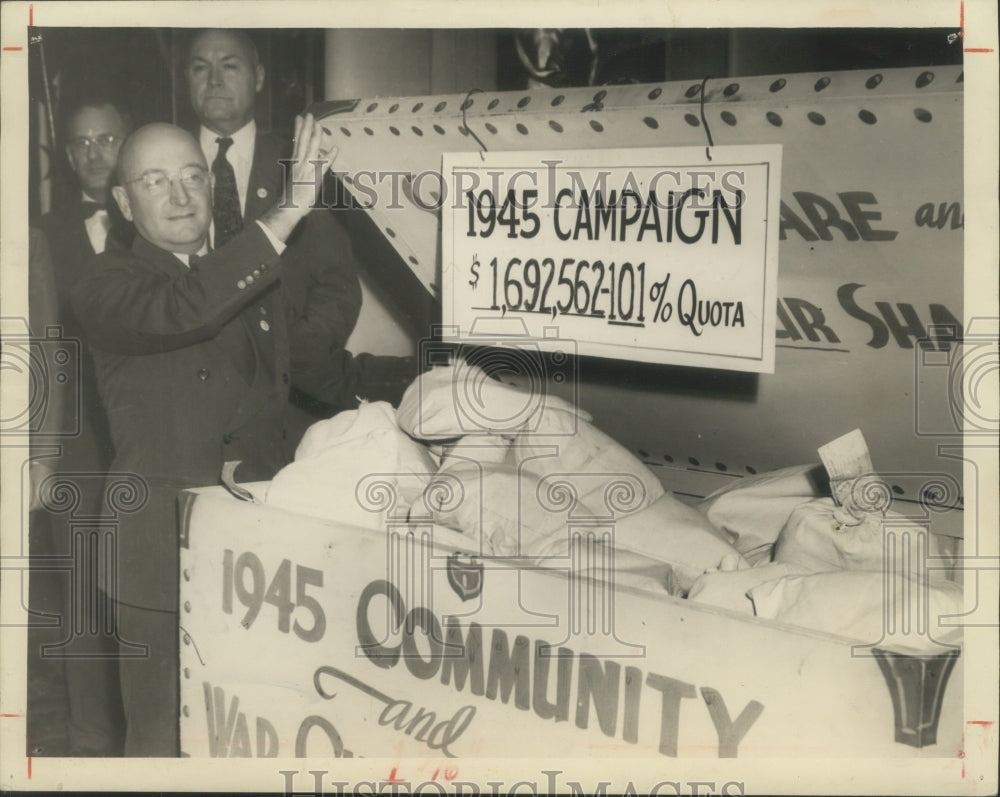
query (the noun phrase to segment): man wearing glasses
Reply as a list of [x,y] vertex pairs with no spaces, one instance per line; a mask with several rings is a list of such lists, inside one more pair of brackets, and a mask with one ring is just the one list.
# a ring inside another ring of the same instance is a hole
[[[120,639],[149,646],[147,656],[120,660],[126,727],[126,756],[178,756],[178,622],[178,552],[177,495],[184,488],[218,484],[223,463],[239,459],[238,481],[268,480],[291,459],[295,444],[288,433],[287,395],[300,376],[290,356],[284,287],[284,245],[317,199],[313,161],[321,160],[325,174],[336,154],[321,151],[320,130],[309,115],[297,123],[287,202],[276,204],[256,221],[247,222],[223,247],[210,247],[214,177],[198,142],[186,131],[168,124],[147,125],[132,135],[121,149],[118,184],[111,190],[125,217],[135,224],[137,234],[130,251],[109,250],[95,260],[74,291],[74,307],[83,322],[93,353],[116,450],[112,473],[136,474],[141,481],[133,511],[121,514],[116,532],[118,569],[116,614]],[[321,401],[340,390],[343,374],[333,359],[310,366],[305,386]],[[329,381],[311,381],[325,366]],[[366,398],[386,399],[370,386]]]
[[[126,245],[130,232],[119,215],[114,226],[108,209],[109,193],[120,149],[130,126],[128,115],[109,95],[98,88],[69,102],[63,112],[65,152],[76,182],[74,195],[40,220],[50,250],[58,315],[49,321],[61,324],[63,337],[85,339],[82,328],[70,305],[69,296],[89,260],[107,249]],[[98,587],[94,573],[97,564],[82,550],[83,561],[76,563],[82,584],[73,584],[68,576],[61,579],[62,632],[69,642],[63,649],[69,714],[68,735],[71,756],[112,756],[121,754],[123,718],[119,693],[116,640],[96,620],[108,616],[107,598]],[[113,454],[107,420],[98,395],[92,358],[83,344],[79,372],[79,435],[60,438],[62,453],[54,470],[78,486],[80,499],[74,513],[81,516],[102,514],[100,475],[108,471]],[[66,556],[73,551],[68,513],[35,515],[32,522],[48,525],[53,555]],[[83,623],[70,621],[78,612],[84,612]]]

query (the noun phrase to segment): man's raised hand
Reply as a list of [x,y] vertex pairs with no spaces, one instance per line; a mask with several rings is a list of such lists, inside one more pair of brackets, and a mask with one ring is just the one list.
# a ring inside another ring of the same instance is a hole
[[265,214],[260,220],[281,240],[285,242],[299,221],[308,214],[321,195],[323,180],[338,154],[336,146],[326,151],[322,146],[322,129],[310,113],[303,117],[297,116],[295,122],[292,161],[283,161],[286,171],[285,195],[280,203]]

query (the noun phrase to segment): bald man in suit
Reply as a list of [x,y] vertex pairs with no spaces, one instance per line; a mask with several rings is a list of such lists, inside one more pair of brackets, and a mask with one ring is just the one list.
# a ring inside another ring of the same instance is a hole
[[184,130],[167,124],[147,125],[124,144],[114,196],[126,218],[136,223],[137,237],[129,251],[108,251],[94,260],[75,288],[73,303],[93,350],[101,396],[106,406],[116,452],[112,472],[135,474],[143,484],[147,500],[133,513],[122,515],[116,531],[119,562],[116,613],[120,638],[149,646],[148,657],[120,661],[123,699],[127,719],[125,753],[130,756],[176,756],[178,752],[178,555],[177,496],[183,488],[218,484],[222,464],[236,459],[242,462],[235,478],[241,481],[267,480],[291,460],[294,447],[286,408],[291,384],[333,406],[355,396],[387,401],[398,388],[394,361],[317,351],[317,361],[299,369],[291,359],[285,247],[316,198],[312,161],[332,162],[333,153],[322,153],[318,128],[308,114],[297,129],[288,203],[274,206],[257,221],[249,222],[223,246],[210,248],[214,177],[196,140]]

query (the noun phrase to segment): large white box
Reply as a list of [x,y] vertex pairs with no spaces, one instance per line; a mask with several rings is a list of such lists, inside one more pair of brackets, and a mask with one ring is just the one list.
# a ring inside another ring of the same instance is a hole
[[[262,756],[517,757],[710,758],[954,756],[962,741],[962,670],[957,649],[934,657],[877,657],[870,645],[570,574],[570,567],[599,563],[609,554],[599,545],[583,546],[578,561],[553,561],[544,570],[512,560],[476,558],[466,536],[433,525],[401,523],[378,533],[236,500],[221,488],[203,488],[181,496],[181,746],[184,756]],[[936,736],[932,727],[936,705],[941,707]]]

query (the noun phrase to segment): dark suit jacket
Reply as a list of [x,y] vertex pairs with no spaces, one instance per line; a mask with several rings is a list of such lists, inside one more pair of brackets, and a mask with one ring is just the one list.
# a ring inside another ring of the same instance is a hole
[[[29,261],[28,265],[29,289],[28,318],[31,338],[45,340],[47,328],[60,325],[57,286],[49,247],[42,230],[29,226]],[[66,414],[65,402],[73,397],[73,390],[68,391],[60,390],[56,384],[49,384],[46,405],[38,405],[37,411],[42,417],[35,416],[32,426],[31,448],[47,452],[50,446],[58,446],[61,440],[57,435],[65,428]],[[32,355],[44,360],[45,354],[39,345]]]
[[[70,301],[73,288],[95,253],[87,235],[81,200],[76,200],[58,207],[41,219],[40,225],[49,247],[55,283],[53,297],[59,310],[47,323],[61,325],[65,337],[77,339],[83,338],[83,328],[75,316]],[[107,469],[113,454],[107,420],[99,400],[92,358],[83,339],[80,348],[80,361],[75,388],[79,394],[79,414],[77,418],[76,402],[67,402],[63,423],[66,427],[79,426],[79,435],[61,438],[63,453],[59,467],[65,471],[99,471]],[[108,234],[107,247],[124,247],[131,238],[131,229],[125,227],[123,219],[112,214],[112,229]]]
[[[218,484],[224,461],[242,460],[236,475],[239,481],[267,480],[292,459],[297,440],[290,430],[289,389],[293,383],[330,405],[356,404],[358,395],[373,400],[397,399],[403,383],[395,363],[384,369],[385,358],[353,357],[341,348],[339,357],[322,350],[315,361],[297,368],[290,355],[284,256],[280,258],[259,226],[252,222],[235,238],[188,269],[173,255],[137,236],[130,251],[108,251],[96,258],[76,286],[72,303],[93,350],[101,396],[110,422],[116,454],[111,472],[135,474],[143,480],[149,497],[141,510],[122,513],[118,526],[118,583],[115,598],[134,605],[163,610],[176,609],[178,539],[176,496],[182,488]],[[122,497],[122,491],[109,480],[108,495]]]
[[[111,426],[116,454],[111,472],[136,474],[145,483],[149,498],[141,510],[121,513],[118,528],[118,580],[116,599],[146,608],[175,609],[176,603],[178,542],[175,499],[180,488],[217,484],[222,464],[229,460],[244,460],[237,477],[243,480],[268,480],[289,458],[291,445],[284,424],[291,373],[282,293],[278,286],[279,258],[259,226],[254,223],[227,245],[207,255],[189,270],[178,258],[137,237],[130,251],[108,251],[93,260],[91,269],[76,285],[73,303],[92,347],[101,394]],[[121,493],[109,479],[108,496]]]
[[[41,218],[40,225],[48,243],[59,292],[58,299],[61,319],[67,334],[80,335],[81,327],[73,314],[70,298],[74,285],[95,253],[86,232],[82,201],[76,200],[60,205]],[[109,208],[112,225],[105,248],[128,248],[134,236],[134,230],[120,215],[115,208]]]
[[[311,423],[342,410],[357,407],[357,397],[398,403],[406,387],[418,373],[414,358],[380,357],[365,353],[354,355],[344,347],[357,322],[361,307],[361,292],[353,241],[355,229],[365,222],[364,211],[342,205],[335,210],[316,210],[304,219],[293,233],[281,260],[292,370],[298,375],[291,394],[294,410],[289,415],[289,434],[297,441]],[[280,160],[292,157],[291,141],[275,133],[257,133],[244,213],[245,225],[256,220],[283,198],[285,172]],[[347,196],[334,177],[327,175],[326,201]]]
[[[293,357],[308,359],[318,346],[343,347],[354,328],[361,308],[361,290],[349,232],[337,214],[314,212],[300,223],[290,238],[282,262]],[[284,172],[280,159],[291,157],[291,143],[276,134],[257,134],[244,214],[244,224],[257,220],[283,198]]]

